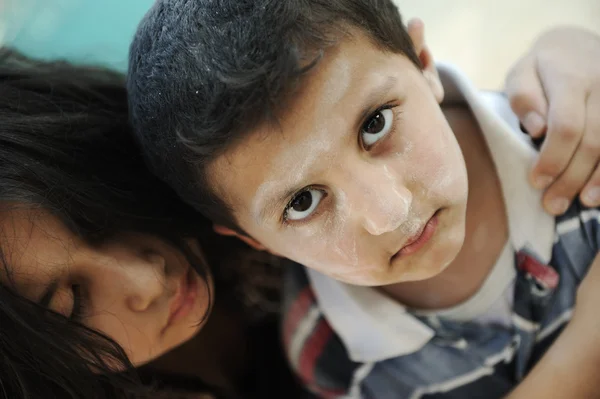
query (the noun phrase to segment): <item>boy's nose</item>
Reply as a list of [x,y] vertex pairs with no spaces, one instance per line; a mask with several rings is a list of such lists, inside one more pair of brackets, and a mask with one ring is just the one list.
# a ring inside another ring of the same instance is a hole
[[380,188],[374,196],[375,201],[372,205],[366,207],[363,216],[365,230],[370,234],[376,236],[397,230],[406,220],[412,199],[411,193],[407,191],[401,194],[397,189],[390,187],[385,188]]
[[384,167],[374,167],[367,171],[363,170],[355,175],[350,183],[353,187],[351,191],[353,206],[352,212],[361,217],[364,229],[370,234],[376,236],[397,230],[407,219],[412,202],[412,194],[399,180],[394,178]]

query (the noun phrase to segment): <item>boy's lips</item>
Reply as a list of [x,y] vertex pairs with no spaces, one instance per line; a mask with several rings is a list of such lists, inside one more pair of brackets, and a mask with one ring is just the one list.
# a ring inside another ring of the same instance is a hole
[[436,230],[438,223],[438,215],[440,211],[438,209],[434,214],[428,221],[428,222],[421,227],[417,233],[408,239],[404,245],[391,259],[396,259],[400,257],[409,255],[415,253],[428,243],[433,236]]

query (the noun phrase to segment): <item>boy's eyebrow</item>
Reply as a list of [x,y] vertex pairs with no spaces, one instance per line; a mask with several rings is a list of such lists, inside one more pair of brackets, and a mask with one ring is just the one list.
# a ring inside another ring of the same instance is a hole
[[371,113],[375,111],[380,104],[374,107],[373,104],[380,102],[395,85],[397,82],[397,78],[393,76],[388,76],[381,84],[377,86],[367,95],[362,108],[363,109],[357,122],[357,126],[359,126],[369,117]]
[[[361,125],[377,108],[382,104],[378,104],[393,88],[397,82],[397,78],[393,76],[388,76],[382,83],[375,86],[366,97],[361,108],[362,109],[356,122],[354,125],[359,130]],[[276,195],[269,195],[266,200],[266,204],[261,210],[259,214],[259,221],[267,220],[277,213],[282,204],[287,203],[289,198],[302,188],[290,187],[275,199]]]
[[297,192],[299,189],[294,187],[287,190],[280,196],[275,199],[274,200],[274,196],[268,196],[265,205],[260,212],[259,220],[262,221],[269,219],[274,216],[282,204],[286,204],[289,198]]

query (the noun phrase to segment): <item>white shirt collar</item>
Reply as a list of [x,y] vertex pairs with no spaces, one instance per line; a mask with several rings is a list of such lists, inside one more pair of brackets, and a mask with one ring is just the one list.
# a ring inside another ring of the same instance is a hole
[[[507,100],[504,96],[492,93],[486,94],[477,91],[466,77],[454,67],[446,64],[438,64],[438,68],[446,94],[446,98],[462,98],[468,103],[483,132],[498,173],[507,209],[510,240],[514,248],[518,250],[526,248],[546,263],[550,261],[554,235],[554,218],[546,213],[541,206],[541,193],[530,186],[527,176],[536,153],[526,136],[520,132],[518,120],[511,110]],[[307,269],[309,278],[321,309],[332,327],[345,345],[351,359],[357,362],[375,362],[416,352],[434,336],[433,330],[408,313],[402,305],[372,288],[345,284],[311,269]]]

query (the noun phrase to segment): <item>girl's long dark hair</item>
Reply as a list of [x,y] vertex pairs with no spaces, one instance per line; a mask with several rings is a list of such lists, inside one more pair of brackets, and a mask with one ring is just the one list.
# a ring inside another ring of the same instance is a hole
[[[47,210],[60,219],[71,231],[92,243],[100,242],[121,231],[136,231],[154,234],[181,246],[183,239],[208,226],[208,222],[179,200],[172,190],[149,173],[134,141],[128,121],[126,93],[121,75],[94,68],[73,67],[64,63],[38,64],[5,49],[0,51],[0,207],[15,204]],[[0,286],[0,399],[103,398],[176,398],[176,394],[157,391],[140,381],[122,349],[111,339],[44,309],[20,296],[8,281]],[[207,273],[202,259],[193,259],[199,273]],[[0,271],[10,274],[10,264],[0,261]]]

